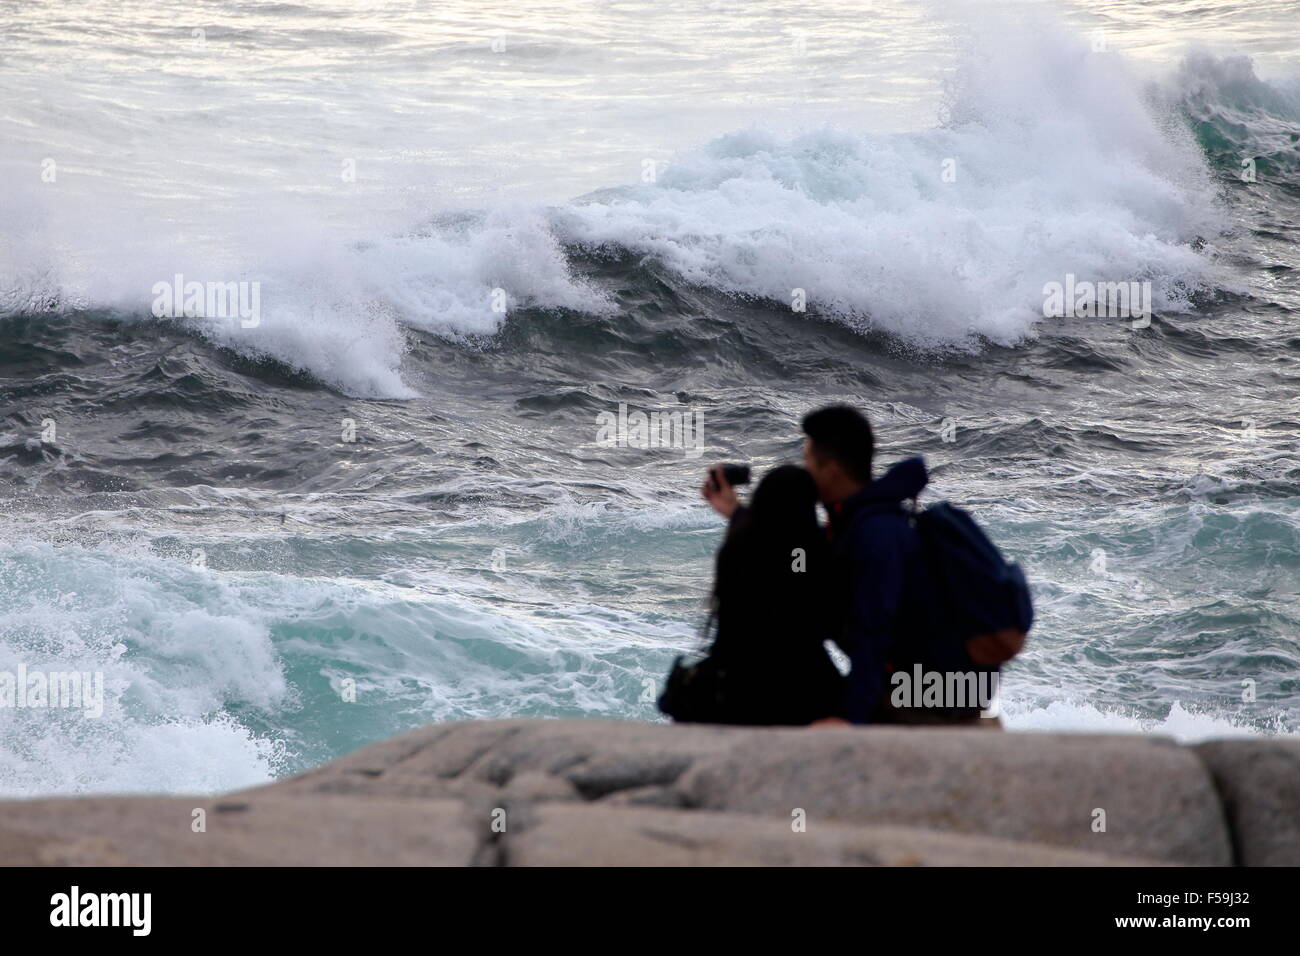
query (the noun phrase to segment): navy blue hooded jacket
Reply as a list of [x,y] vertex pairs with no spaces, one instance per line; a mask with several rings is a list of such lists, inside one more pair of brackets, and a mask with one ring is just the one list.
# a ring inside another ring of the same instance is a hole
[[886,688],[889,660],[902,645],[925,643],[929,578],[922,557],[919,539],[904,502],[916,496],[929,482],[924,460],[917,456],[898,463],[859,492],[829,508],[831,540],[841,575],[841,592],[845,597],[840,645],[850,659],[845,718],[854,723],[868,723],[874,718]]

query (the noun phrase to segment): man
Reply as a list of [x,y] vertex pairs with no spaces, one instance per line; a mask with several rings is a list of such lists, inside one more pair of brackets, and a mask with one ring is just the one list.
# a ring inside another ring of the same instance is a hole
[[872,480],[874,436],[867,418],[849,406],[830,406],[812,412],[803,419],[805,468],[811,473],[830,518],[829,533],[841,576],[843,623],[840,645],[851,660],[845,715],[853,724],[902,719],[927,719],[920,715],[899,716],[887,706],[889,668],[894,659],[907,656],[908,647],[922,647],[928,631],[926,622],[930,585],[918,538],[904,503],[916,497],[929,481],[924,462],[919,456],[897,463],[878,479]]

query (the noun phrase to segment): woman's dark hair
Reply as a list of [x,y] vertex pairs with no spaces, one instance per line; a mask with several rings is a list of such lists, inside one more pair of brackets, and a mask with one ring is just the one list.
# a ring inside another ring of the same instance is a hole
[[816,486],[810,473],[797,465],[782,465],[766,474],[755,489],[749,508],[751,524],[761,538],[777,543],[819,534],[816,508],[818,497]]
[[[817,491],[812,475],[800,466],[782,465],[767,473],[755,489],[749,507],[736,517],[717,556],[710,620],[706,626],[706,636],[713,628],[720,613],[734,615],[752,607],[756,612],[769,601],[788,598],[793,608],[825,570],[826,541],[817,519]],[[804,557],[797,571],[795,549],[801,549]]]

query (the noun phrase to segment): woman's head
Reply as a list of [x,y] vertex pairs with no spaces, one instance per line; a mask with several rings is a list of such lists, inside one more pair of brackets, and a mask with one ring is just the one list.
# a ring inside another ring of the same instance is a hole
[[817,489],[810,473],[796,465],[784,465],[771,470],[757,485],[744,515],[734,522],[717,557],[712,607],[718,615],[744,620],[751,617],[764,620],[764,627],[776,625],[785,613],[807,613],[804,606],[827,572],[826,540],[817,522]]
[[754,529],[765,538],[782,537],[798,538],[818,531],[816,507],[818,499],[816,486],[810,473],[800,466],[784,465],[769,471],[759,483],[752,496],[750,512]]

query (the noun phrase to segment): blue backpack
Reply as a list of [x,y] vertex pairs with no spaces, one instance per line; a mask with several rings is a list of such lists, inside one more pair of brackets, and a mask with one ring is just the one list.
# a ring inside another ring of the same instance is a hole
[[1032,602],[1025,575],[1018,564],[1008,563],[974,519],[964,510],[944,501],[915,512],[913,517],[936,600],[931,612],[935,615],[936,654],[949,666],[969,663],[982,668],[993,668],[1011,659],[1021,651],[1033,622]]

